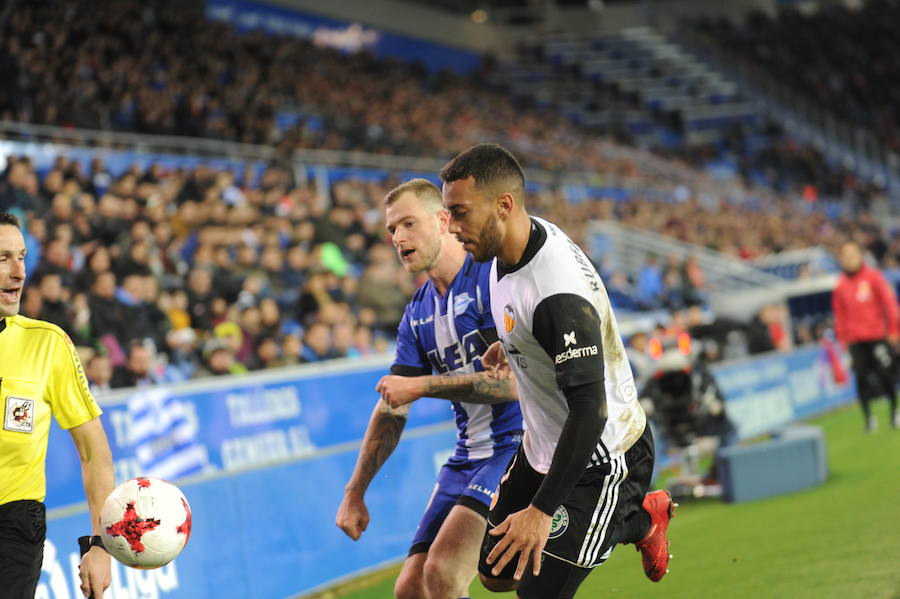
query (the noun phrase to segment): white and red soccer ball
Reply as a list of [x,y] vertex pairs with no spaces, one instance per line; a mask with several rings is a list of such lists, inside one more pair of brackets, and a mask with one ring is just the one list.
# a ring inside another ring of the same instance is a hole
[[118,486],[105,501],[100,514],[101,535],[104,546],[111,555],[126,566],[142,569],[151,569],[161,567],[176,558],[187,543],[191,530],[191,512],[188,502],[178,487],[161,479],[150,477],[139,477],[127,481]]

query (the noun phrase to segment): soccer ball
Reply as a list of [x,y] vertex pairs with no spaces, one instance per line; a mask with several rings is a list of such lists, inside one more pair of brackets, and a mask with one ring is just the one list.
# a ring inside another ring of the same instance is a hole
[[178,487],[161,479],[149,477],[139,477],[127,481],[118,486],[105,501],[100,514],[101,536],[104,546],[111,555],[126,566],[142,569],[151,569],[161,567],[177,557],[186,544],[191,532],[191,512],[188,502]]

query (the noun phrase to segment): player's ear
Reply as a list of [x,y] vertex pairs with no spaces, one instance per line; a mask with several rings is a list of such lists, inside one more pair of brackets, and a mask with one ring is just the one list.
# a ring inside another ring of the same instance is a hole
[[501,220],[505,220],[512,214],[516,201],[513,195],[507,192],[508,193],[503,193],[497,196],[496,201],[496,205],[497,213]]
[[440,208],[436,213],[436,218],[438,219],[439,227],[439,231],[442,236],[449,232],[450,212],[444,208]]

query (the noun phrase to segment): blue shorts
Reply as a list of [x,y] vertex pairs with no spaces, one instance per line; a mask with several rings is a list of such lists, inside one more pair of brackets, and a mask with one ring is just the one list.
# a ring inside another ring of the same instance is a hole
[[433,493],[415,533],[409,555],[427,552],[437,535],[444,521],[455,504],[459,504],[474,510],[486,519],[497,490],[499,483],[518,447],[518,442],[494,450],[494,456],[480,460],[469,460],[453,456],[441,467]]

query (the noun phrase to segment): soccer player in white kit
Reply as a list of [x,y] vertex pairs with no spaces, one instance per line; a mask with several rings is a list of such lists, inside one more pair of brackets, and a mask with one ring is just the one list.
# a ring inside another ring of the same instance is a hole
[[637,395],[622,340],[602,281],[583,251],[554,224],[528,215],[524,206],[524,172],[512,154],[496,144],[479,144],[456,156],[441,170],[443,203],[450,213],[450,229],[477,261],[493,261],[490,280],[491,309],[508,366],[516,377],[526,432],[521,446],[503,477],[491,512],[479,569],[483,585],[494,591],[517,590],[520,599],[571,599],[592,568],[604,562],[617,543],[634,543],[642,555],[645,573],[656,582],[667,572],[669,556],[666,533],[675,505],[666,491],[647,493],[653,468],[653,440]]

